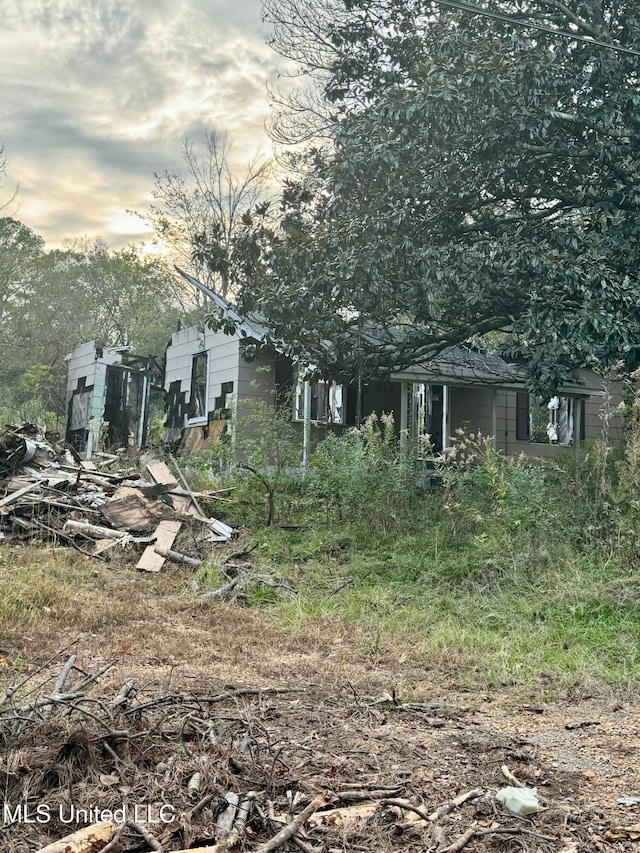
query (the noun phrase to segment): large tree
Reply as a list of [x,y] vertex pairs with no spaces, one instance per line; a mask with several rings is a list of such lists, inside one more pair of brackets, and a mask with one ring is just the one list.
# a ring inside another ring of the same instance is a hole
[[174,259],[191,271],[197,277],[225,298],[232,288],[232,272],[234,239],[242,226],[242,217],[257,204],[265,202],[269,192],[270,164],[258,155],[239,173],[234,170],[232,162],[232,147],[228,135],[207,129],[201,139],[186,139],[182,145],[183,169],[155,175],[154,198],[147,216],[160,240],[172,251]]
[[289,183],[283,196],[281,228],[248,233],[241,308],[264,314],[277,334],[333,374],[358,369],[374,372],[431,356],[447,345],[495,329],[509,332],[512,353],[526,360],[538,387],[552,387],[576,365],[624,360],[630,368],[638,363],[640,332],[638,249],[640,232],[640,30],[636,3],[623,0],[498,0],[469,11],[426,0],[345,0],[345,12],[321,34],[335,49],[323,93],[333,116],[332,142],[306,154],[306,177]]

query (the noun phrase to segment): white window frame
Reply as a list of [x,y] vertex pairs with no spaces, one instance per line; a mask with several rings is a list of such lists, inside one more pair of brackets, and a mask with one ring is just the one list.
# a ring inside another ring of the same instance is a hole
[[[312,395],[314,390],[326,390],[327,396],[327,407],[326,416],[319,418],[313,418],[312,422],[318,424],[345,425],[346,421],[346,389],[344,385],[340,385],[336,383],[319,380],[311,382]],[[304,422],[304,390],[305,380],[299,376],[297,380],[296,389],[293,401],[293,412],[292,421],[297,422]]]
[[192,404],[193,378],[194,362],[196,358],[204,356],[206,361],[206,378],[204,396],[204,411],[203,415],[187,418],[187,425],[191,426],[193,425],[206,424],[208,421],[208,413],[207,409],[209,396],[210,374],[210,354],[207,350],[191,354],[190,392],[189,408]]

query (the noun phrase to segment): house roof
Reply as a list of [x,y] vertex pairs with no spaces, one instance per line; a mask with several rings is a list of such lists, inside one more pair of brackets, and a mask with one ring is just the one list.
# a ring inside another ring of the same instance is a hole
[[[497,388],[526,389],[527,374],[523,367],[507,362],[501,357],[477,346],[458,344],[445,349],[431,360],[417,363],[401,371],[392,372],[390,379],[394,381],[422,382],[462,386],[492,386]],[[209,297],[234,327],[236,335],[240,338],[251,338],[261,342],[270,340],[269,327],[262,318],[249,316],[243,317],[223,298],[193,277],[176,266],[176,270],[186,281]],[[568,396],[602,396],[602,390],[588,386],[580,379],[566,381],[556,392]],[[366,332],[374,339],[380,331],[369,325]],[[401,335],[400,330],[393,330],[393,334]]]
[[428,361],[419,363],[393,374],[392,378],[404,381],[428,381],[440,380],[447,383],[453,382],[461,385],[478,384],[510,385],[524,382],[523,374],[517,366],[506,362],[503,358],[477,347],[460,344],[449,347]]
[[178,274],[195,288],[209,297],[222,312],[225,318],[231,321],[235,330],[235,334],[240,338],[253,338],[261,342],[267,341],[269,327],[259,319],[251,316],[241,317],[227,301],[214,291],[175,265]]
[[[518,390],[527,388],[527,375],[525,369],[521,366],[507,362],[498,355],[490,353],[479,347],[460,344],[446,349],[429,361],[418,363],[401,371],[394,372],[391,378],[397,381],[424,382],[460,386],[489,385],[497,388]],[[602,396],[602,391],[598,388],[590,387],[581,379],[567,379],[556,392],[566,396]]]

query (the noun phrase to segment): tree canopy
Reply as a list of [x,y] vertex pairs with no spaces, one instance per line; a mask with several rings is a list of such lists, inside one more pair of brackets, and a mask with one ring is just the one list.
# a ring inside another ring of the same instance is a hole
[[162,354],[178,320],[179,312],[173,297],[174,283],[156,259],[142,259],[133,249],[111,250],[100,242],[79,244],[64,250],[46,251],[44,241],[21,222],[9,217],[0,218],[0,407],[5,410],[4,417],[32,418],[45,415],[50,422],[65,415],[66,367],[64,356],[81,342],[97,339],[107,346],[129,346],[138,354]]
[[235,237],[242,228],[242,217],[252,208],[266,201],[270,172],[270,164],[258,155],[246,165],[238,177],[231,168],[232,146],[229,137],[214,130],[206,130],[201,140],[185,139],[182,150],[185,174],[179,171],[156,174],[153,197],[147,216],[160,240],[170,249],[175,260],[188,269],[204,283],[226,298],[230,292]]
[[236,271],[244,284],[239,307],[265,315],[275,333],[331,374],[353,370],[382,371],[432,356],[446,346],[492,330],[506,330],[511,354],[527,362],[536,387],[553,388],[574,366],[622,361],[635,368],[640,354],[638,255],[640,219],[640,23],[636,3],[616,0],[495,0],[484,5],[496,18],[426,0],[344,0],[344,13],[304,38],[320,38],[330,45],[323,95],[332,117],[331,141],[302,154],[303,177],[289,180],[282,197],[280,226],[248,229],[242,266]]

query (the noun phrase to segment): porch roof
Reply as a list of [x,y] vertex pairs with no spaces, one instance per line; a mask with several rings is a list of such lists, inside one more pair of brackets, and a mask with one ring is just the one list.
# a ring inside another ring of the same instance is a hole
[[[526,373],[522,367],[507,362],[499,356],[485,351],[477,347],[459,344],[446,349],[431,360],[418,363],[400,371],[394,372],[391,377],[393,381],[420,382],[453,386],[489,386],[503,389],[522,390],[526,389]],[[557,392],[565,396],[585,397],[602,395],[602,390],[588,387],[581,379],[566,380]]]

